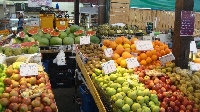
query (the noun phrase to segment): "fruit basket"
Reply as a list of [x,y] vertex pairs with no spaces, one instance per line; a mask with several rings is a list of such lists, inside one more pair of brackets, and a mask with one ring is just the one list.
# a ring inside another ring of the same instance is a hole
[[44,89],[45,88],[41,88],[38,86],[32,86],[32,87],[25,89],[20,90],[21,96],[25,98],[28,97],[29,98],[33,98],[37,97],[41,95]]

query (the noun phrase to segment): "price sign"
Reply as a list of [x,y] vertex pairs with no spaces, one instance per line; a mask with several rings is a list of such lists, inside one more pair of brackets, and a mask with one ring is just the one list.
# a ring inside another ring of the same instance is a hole
[[195,41],[191,41],[190,46],[190,51],[193,51],[193,53],[197,53],[197,49]]
[[80,45],[89,44],[90,44],[90,36],[84,36],[80,37]]
[[104,53],[106,57],[112,57],[113,53],[113,52],[112,48],[106,48],[105,50],[104,48]]
[[37,64],[33,63],[23,63],[25,64],[21,64],[20,67],[20,75],[23,76],[27,76],[38,75],[38,68]]
[[190,70],[195,71],[199,71],[200,69],[200,64],[194,63],[195,62],[191,62],[189,63],[190,67]]
[[6,58],[6,55],[1,53],[0,54],[0,64],[2,64]]
[[65,25],[65,21],[60,21],[60,25]]
[[140,41],[136,41],[134,42],[136,46],[136,48],[138,51],[142,51],[153,50],[154,49],[151,41],[147,40],[148,41],[138,40]]
[[102,64],[101,65],[103,70],[105,74],[108,74],[116,71],[116,66],[114,62],[114,60],[111,60]]
[[173,54],[171,53],[166,55],[165,55],[159,58],[159,59],[163,65],[168,62],[175,60],[175,58]]
[[131,57],[133,58],[127,58],[126,61],[127,62],[127,66],[129,69],[134,68],[140,66],[139,61],[138,63],[137,58]]

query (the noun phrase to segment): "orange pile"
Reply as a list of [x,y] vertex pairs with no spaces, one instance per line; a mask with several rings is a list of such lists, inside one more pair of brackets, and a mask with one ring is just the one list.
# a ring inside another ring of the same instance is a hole
[[164,55],[169,54],[171,52],[167,45],[157,40],[153,42],[152,42],[154,49],[155,50],[147,51],[137,51],[136,49],[136,45],[133,43],[139,39],[135,38],[130,39],[130,40],[123,36],[119,37],[118,37],[113,41],[107,40],[107,39],[103,41],[102,51],[103,50],[106,48],[112,48],[114,52],[112,59],[115,61],[116,65],[120,65],[122,67],[126,67],[127,65],[125,59],[133,57],[134,56],[130,53],[137,53],[137,59],[140,64],[140,65],[144,65],[147,69],[150,65],[152,67],[159,66],[160,64],[159,57],[163,56]]

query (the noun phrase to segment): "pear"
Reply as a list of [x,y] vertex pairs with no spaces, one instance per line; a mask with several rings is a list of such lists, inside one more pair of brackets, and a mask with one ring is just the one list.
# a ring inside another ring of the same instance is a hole
[[193,87],[191,86],[187,88],[187,92],[188,90],[191,94],[193,91]]
[[195,90],[195,93],[200,93],[200,88],[199,90]]
[[194,102],[197,104],[199,104],[200,102],[199,98],[194,98]]
[[187,84],[183,84],[180,86],[187,88]]
[[200,98],[200,93],[194,93],[194,95],[196,98]]
[[178,74],[174,76],[177,78],[175,79],[180,80],[181,78],[182,77]]
[[190,100],[194,100],[194,96],[192,94],[188,94],[188,99]]
[[180,80],[180,84],[185,84],[185,80]]
[[181,89],[179,90],[185,94],[187,94],[186,89],[186,88],[182,86],[178,89]]
[[176,80],[176,78],[172,76],[171,78],[170,76],[170,80],[173,82],[177,81]]

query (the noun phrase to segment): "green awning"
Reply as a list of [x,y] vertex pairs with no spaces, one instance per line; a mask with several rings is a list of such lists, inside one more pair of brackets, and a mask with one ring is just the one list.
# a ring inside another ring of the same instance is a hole
[[[171,11],[175,10],[175,6],[176,0],[130,0],[130,7],[133,8],[148,8],[154,10],[154,9],[157,10],[167,10]],[[194,0],[194,11],[199,12],[200,12],[200,0]]]

